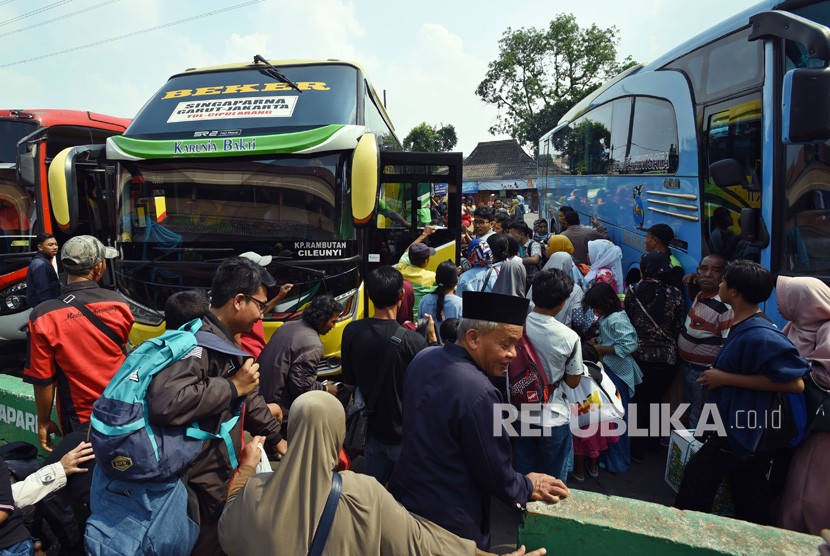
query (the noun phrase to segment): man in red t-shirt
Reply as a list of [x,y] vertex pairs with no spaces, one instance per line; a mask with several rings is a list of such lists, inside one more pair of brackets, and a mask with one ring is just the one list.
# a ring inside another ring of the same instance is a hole
[[[29,322],[30,346],[28,364],[24,371],[24,381],[33,384],[37,415],[39,441],[44,450],[52,452],[53,447],[50,434],[66,434],[79,429],[89,421],[93,402],[97,400],[125,358],[123,348],[127,341],[134,319],[125,299],[118,293],[100,287],[97,283],[106,272],[106,259],[117,257],[117,251],[111,247],[106,247],[97,239],[91,236],[76,236],[65,243],[61,252],[61,263],[69,278],[58,299],[45,300],[32,311]],[[78,302],[91,311],[98,321],[97,325],[71,303]],[[56,393],[60,427],[50,419]]]

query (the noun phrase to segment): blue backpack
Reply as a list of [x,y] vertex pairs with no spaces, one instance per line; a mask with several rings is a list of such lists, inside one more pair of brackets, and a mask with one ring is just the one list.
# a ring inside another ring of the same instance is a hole
[[174,476],[179,476],[198,455],[205,440],[222,439],[227,447],[232,466],[238,466],[230,435],[239,418],[239,413],[221,425],[219,435],[202,431],[196,422],[186,426],[163,426],[150,423],[148,419],[149,408],[146,397],[152,377],[195,349],[201,347],[247,358],[252,356],[214,334],[200,331],[201,319],[195,319],[176,330],[170,330],[158,337],[146,340],[130,353],[112,379],[99,399],[93,404],[90,440],[96,455],[96,464],[110,477],[122,480],[139,481],[162,481]]
[[239,418],[239,413],[221,425],[219,435],[202,431],[196,423],[186,426],[161,426],[149,423],[146,397],[151,378],[198,347],[245,357],[251,356],[216,335],[199,330],[202,320],[196,319],[181,327],[146,341],[130,353],[101,396],[93,405],[90,437],[96,457],[90,496],[91,513],[85,531],[86,554],[97,556],[147,554],[164,556],[189,555],[197,540],[200,528],[188,515],[188,493],[180,477],[201,450],[204,440],[222,439],[227,447],[232,467],[238,467],[230,433]]

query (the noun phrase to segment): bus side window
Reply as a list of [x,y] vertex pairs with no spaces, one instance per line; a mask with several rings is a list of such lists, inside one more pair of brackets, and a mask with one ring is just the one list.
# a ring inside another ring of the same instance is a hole
[[412,206],[409,198],[411,185],[402,183],[383,183],[380,188],[378,202],[377,228],[410,228],[412,220]]

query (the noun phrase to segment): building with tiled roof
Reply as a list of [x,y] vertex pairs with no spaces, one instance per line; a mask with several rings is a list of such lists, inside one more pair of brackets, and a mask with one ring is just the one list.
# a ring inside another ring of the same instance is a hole
[[536,190],[537,169],[535,160],[525,152],[516,140],[510,139],[496,141],[480,142],[464,161],[463,172],[463,193],[468,194],[478,194],[486,191],[502,196],[514,192],[523,194],[526,198]]

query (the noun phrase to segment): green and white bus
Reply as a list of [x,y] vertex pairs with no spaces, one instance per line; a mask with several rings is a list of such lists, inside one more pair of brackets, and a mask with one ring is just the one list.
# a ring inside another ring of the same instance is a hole
[[122,256],[112,264],[115,285],[129,301],[137,321],[131,337],[136,343],[163,331],[163,303],[174,292],[195,287],[208,288],[216,267],[224,258],[250,251],[273,257],[267,268],[281,283],[294,283],[291,294],[264,318],[266,338],[284,321],[297,318],[314,295],[332,294],[346,307],[334,331],[323,337],[326,356],[318,369],[322,375],[340,372],[340,338],[344,325],[369,313],[369,304],[362,292],[362,277],[376,265],[394,264],[426,223],[422,209],[436,190],[447,193],[447,219],[431,237],[431,244],[441,251],[432,261],[457,258],[460,229],[461,153],[404,153],[381,100],[358,64],[336,60],[268,62],[257,56],[254,63],[190,70],[172,76],[146,104],[122,136],[110,138],[93,163],[75,159],[72,151],[66,152],[67,166],[77,172],[104,168],[110,174],[108,242],[117,248]]

